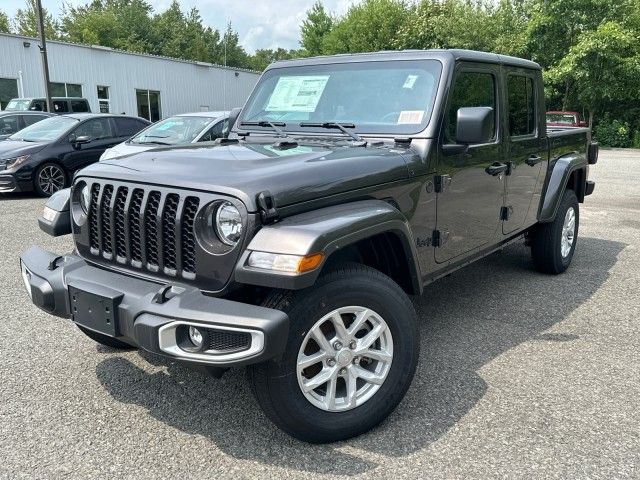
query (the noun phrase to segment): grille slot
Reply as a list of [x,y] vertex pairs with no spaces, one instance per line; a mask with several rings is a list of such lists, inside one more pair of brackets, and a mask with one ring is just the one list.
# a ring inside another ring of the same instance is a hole
[[91,188],[90,203],[88,210],[89,235],[90,239],[90,245],[91,249],[95,250],[99,250],[99,233],[98,229],[97,206],[100,188],[100,184],[93,184]]
[[115,249],[116,257],[126,258],[127,254],[126,248],[125,217],[125,205],[128,193],[128,187],[120,187],[117,191],[114,205],[115,233]]
[[182,257],[182,267],[184,271],[191,274],[195,274],[195,240],[194,227],[195,219],[199,204],[199,199],[196,197],[187,197],[185,202],[182,216],[181,229]]
[[163,243],[164,264],[165,268],[173,270],[177,269],[176,244],[176,219],[179,201],[179,196],[176,194],[169,194],[166,198],[162,215]]
[[248,349],[251,344],[251,337],[249,333],[218,330],[212,330],[208,330],[209,340],[209,350],[214,350],[222,352],[242,351]]
[[160,204],[161,197],[161,193],[157,191],[152,191],[149,195],[145,211],[144,220],[145,225],[146,253],[147,263],[154,267],[158,267],[158,227],[157,216]]
[[171,277],[182,277],[190,280],[194,279],[197,272],[196,240],[194,230],[195,221],[201,201],[199,197],[170,192],[165,194],[157,190],[148,190],[138,187],[96,183],[90,184],[90,203],[88,209],[88,231],[89,253],[111,261],[156,273],[160,271]]
[[111,201],[113,193],[113,185],[106,185],[103,191],[100,207],[100,211],[102,231],[102,249],[105,254],[111,255],[113,250],[112,234],[111,229],[112,222],[111,213],[112,215],[111,206]]

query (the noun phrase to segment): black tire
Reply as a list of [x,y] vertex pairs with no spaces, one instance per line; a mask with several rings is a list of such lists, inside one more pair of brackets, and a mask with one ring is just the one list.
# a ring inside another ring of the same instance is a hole
[[131,350],[136,348],[131,345],[116,339],[99,333],[88,329],[79,325],[77,325],[80,330],[88,337],[98,343],[105,346],[116,349],[125,350]]
[[[68,185],[68,175],[64,168],[56,163],[48,162],[40,166],[36,171],[34,178],[34,188],[37,194],[44,197],[48,197],[57,191],[67,187]],[[47,182],[47,178],[55,178],[56,181]],[[49,186],[46,186],[48,182]]]
[[[314,443],[326,443],[350,438],[366,432],[380,423],[391,413],[403,398],[413,379],[419,356],[419,337],[418,320],[414,307],[405,293],[395,282],[378,271],[359,264],[345,264],[320,277],[313,287],[299,292],[274,291],[265,302],[265,306],[285,311],[290,317],[290,328],[286,350],[281,359],[251,366],[247,370],[249,384],[260,406],[268,417],[282,430],[301,440]],[[307,333],[322,316],[338,308],[348,306],[362,306],[373,310],[385,320],[393,338],[393,357],[386,379],[372,397],[359,406],[345,411],[327,411],[313,405],[303,394],[298,382],[296,370],[297,355]]]
[[[531,250],[533,262],[537,270],[544,273],[555,274],[563,273],[569,266],[573,257],[577,243],[579,226],[579,204],[576,196],[574,190],[566,190],[563,195],[555,219],[551,222],[537,225],[533,232],[531,240]],[[563,256],[562,252],[563,230],[567,213],[572,207],[575,214],[575,226],[573,240],[571,247],[567,255]]]

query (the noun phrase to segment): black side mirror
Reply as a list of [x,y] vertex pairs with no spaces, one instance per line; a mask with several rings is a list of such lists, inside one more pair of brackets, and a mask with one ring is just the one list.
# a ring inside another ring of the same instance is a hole
[[223,138],[228,138],[230,133],[232,130],[242,110],[241,108],[235,108],[230,112],[228,120],[228,126],[224,132],[223,130]]
[[493,137],[494,109],[490,107],[465,107],[459,109],[457,113],[457,120],[456,141],[461,144],[481,144],[490,142]]

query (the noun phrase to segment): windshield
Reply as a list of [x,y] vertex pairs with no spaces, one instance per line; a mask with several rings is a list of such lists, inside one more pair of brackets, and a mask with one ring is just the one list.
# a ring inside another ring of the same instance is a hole
[[132,144],[151,144],[170,145],[187,144],[192,142],[214,119],[210,117],[190,116],[174,116],[156,123],[134,136],[129,142]]
[[[241,129],[256,129],[256,125],[243,127],[242,122],[284,122],[283,130],[300,132],[318,130],[301,127],[300,123],[311,122],[316,123],[337,122],[354,126],[353,131],[360,133],[383,134],[414,134],[423,130],[429,122],[442,67],[438,60],[379,61],[277,68],[268,71],[264,74],[242,113],[239,123]],[[259,129],[269,131],[268,127]]]
[[25,99],[12,99],[14,100],[10,100],[5,109],[5,111],[27,111],[29,107],[30,101],[31,100]]
[[21,130],[8,138],[11,140],[20,140],[34,142],[39,142],[52,141],[57,139],[80,121],[77,119],[65,116],[57,116],[45,119]]
[[546,115],[547,123],[554,123],[572,125],[577,123],[575,115],[571,114],[548,114]]

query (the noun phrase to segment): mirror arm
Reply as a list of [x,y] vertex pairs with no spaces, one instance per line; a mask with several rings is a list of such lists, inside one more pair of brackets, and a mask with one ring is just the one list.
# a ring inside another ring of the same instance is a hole
[[469,145],[465,144],[443,144],[442,147],[442,152],[444,156],[450,156],[462,154],[466,153],[468,151]]

